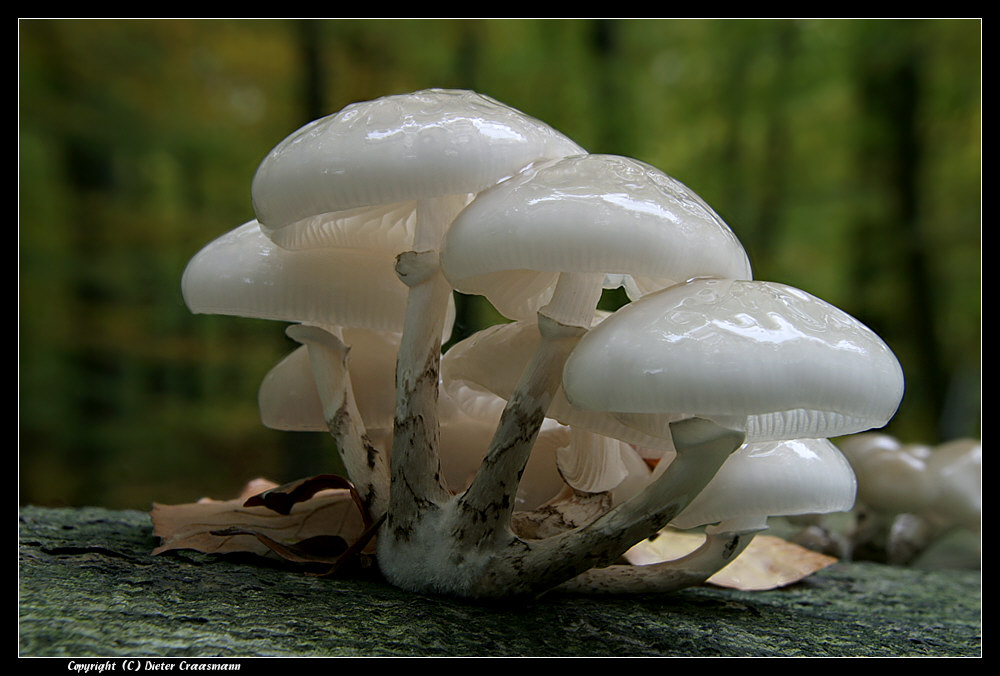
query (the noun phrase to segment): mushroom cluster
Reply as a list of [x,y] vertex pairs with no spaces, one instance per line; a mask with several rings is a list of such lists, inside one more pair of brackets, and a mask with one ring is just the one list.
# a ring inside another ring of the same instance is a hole
[[980,440],[968,438],[955,439],[936,446],[903,443],[888,434],[870,432],[851,436],[839,441],[839,447],[851,464],[858,481],[858,500],[853,511],[854,523],[848,538],[852,557],[856,559],[872,559],[898,565],[910,564],[934,545],[957,530],[980,536],[982,514],[982,445]]
[[[255,219],[209,244],[189,262],[181,286],[191,311],[249,316],[290,323],[285,333],[301,345],[266,376],[258,397],[263,423],[282,430],[328,430],[377,530],[375,549],[379,569],[389,582],[404,589],[484,599],[535,595],[557,587],[611,591],[669,590],[702,582],[732,560],[771,516],[850,509],[857,485],[847,462],[825,438],[881,427],[892,417],[902,395],[903,375],[894,355],[872,331],[838,309],[794,287],[753,280],[747,254],[727,224],[689,188],[650,165],[627,157],[592,154],[539,120],[474,92],[433,89],[353,104],[292,134],[266,155],[253,180]],[[704,546],[684,559],[646,566],[620,565],[622,554],[666,526],[708,528]],[[452,325],[455,291],[483,296],[511,321],[476,332],[441,355]],[[622,286],[630,302],[613,314],[597,310],[603,290]]]

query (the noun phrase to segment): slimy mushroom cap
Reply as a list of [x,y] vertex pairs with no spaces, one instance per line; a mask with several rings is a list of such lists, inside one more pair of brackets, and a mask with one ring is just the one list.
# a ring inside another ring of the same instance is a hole
[[825,439],[798,439],[746,444],[732,454],[709,484],[670,524],[683,529],[735,519],[829,513],[850,510],[856,499],[857,482],[849,462],[834,445]]
[[546,124],[481,94],[462,90],[430,89],[351,104],[336,113],[309,123],[280,142],[262,161],[253,179],[252,194],[255,213],[269,237],[291,249],[325,244],[342,228],[336,223],[346,215],[397,231],[409,229],[412,238],[412,224],[400,217],[413,210],[417,200],[456,198],[464,202],[468,196],[514,174],[532,162],[585,152],[582,148]]
[[262,233],[256,221],[250,221],[221,236],[203,248],[188,264],[182,279],[182,291],[185,301],[193,313],[218,314],[334,326],[359,326],[376,330],[401,331],[408,289],[395,277],[393,257],[383,252],[331,249],[288,251],[277,246]]
[[513,319],[530,319],[549,300],[560,273],[594,274],[603,278],[606,286],[624,286],[632,298],[700,275],[750,279],[751,273],[746,253],[728,226],[701,198],[677,180],[638,160],[612,155],[580,155],[533,165],[514,177],[480,193],[453,222],[442,248],[442,267],[451,284],[461,292],[486,296],[502,314]]
[[624,307],[586,334],[570,355],[564,370],[563,385],[568,401],[583,409],[619,412],[637,424],[654,424],[663,411],[707,417],[746,428],[748,441],[837,436],[883,426],[895,412],[903,392],[903,374],[894,354],[872,331],[842,311],[798,289],[777,283],[720,279],[697,279],[654,293]]

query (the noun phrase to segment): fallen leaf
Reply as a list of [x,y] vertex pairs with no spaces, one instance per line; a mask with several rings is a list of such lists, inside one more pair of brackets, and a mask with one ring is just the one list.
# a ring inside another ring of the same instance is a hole
[[360,497],[354,490],[353,485],[345,478],[335,475],[324,474],[298,480],[279,486],[270,486],[266,489],[247,498],[243,505],[248,507],[262,506],[284,515],[288,515],[296,504],[309,500],[322,490],[329,489],[347,489],[354,500],[362,516],[367,516]]
[[[810,550],[775,536],[757,535],[743,552],[735,560],[708,579],[707,584],[747,591],[761,591],[783,587],[798,581],[836,562],[836,558]],[[643,541],[630,549],[625,555],[627,560],[634,565],[643,565],[677,559],[697,549],[704,540],[704,535],[666,529],[652,539]]]
[[[278,487],[277,483],[261,477],[258,477],[247,482],[236,499],[243,500],[249,499],[253,496]],[[197,502],[201,503],[226,502],[207,497],[203,497]]]
[[[222,501],[204,498],[195,503],[175,505],[154,504],[152,512],[154,535],[160,538],[162,544],[153,550],[154,554],[181,549],[191,549],[211,554],[244,553],[299,562],[339,562],[347,553],[355,551],[359,542],[367,543],[372,531],[367,516],[359,508],[353,488],[324,488],[338,483],[325,477],[293,482],[285,492],[276,484],[262,480],[251,481],[238,498]],[[277,511],[267,504],[276,505],[287,513]]]

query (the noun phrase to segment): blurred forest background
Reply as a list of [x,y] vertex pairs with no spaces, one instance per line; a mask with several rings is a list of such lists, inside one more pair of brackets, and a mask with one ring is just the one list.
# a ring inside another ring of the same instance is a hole
[[[747,248],[757,278],[792,284],[837,305],[872,327],[896,351],[907,376],[907,395],[887,431],[908,442],[932,443],[981,433],[981,22],[974,20],[331,20],[319,21],[155,20],[19,21],[19,365],[19,502],[148,509],[152,502],[190,502],[204,495],[227,499],[255,475],[283,481],[336,469],[332,446],[325,435],[269,431],[259,423],[255,394],[265,373],[294,347],[276,322],[189,314],[180,295],[180,278],[188,259],[209,241],[253,217],[248,190],[257,164],[278,141],[301,125],[356,101],[430,87],[473,88],[545,121],[592,151],[632,156],[655,165],[693,188],[727,221]],[[473,312],[458,319],[463,336],[486,320]]]

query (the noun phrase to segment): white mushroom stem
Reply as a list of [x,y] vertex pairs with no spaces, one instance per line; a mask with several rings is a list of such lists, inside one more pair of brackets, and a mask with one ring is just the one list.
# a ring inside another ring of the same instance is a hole
[[508,536],[519,481],[529,458],[533,445],[550,404],[561,384],[562,370],[570,351],[590,326],[601,294],[603,275],[592,273],[561,273],[550,302],[538,312],[538,326],[541,337],[536,352],[526,367],[517,386],[508,401],[481,468],[472,484],[460,501],[460,508],[479,515],[464,535],[470,542],[479,543]]
[[616,565],[592,569],[559,586],[558,590],[569,592],[612,594],[663,593],[702,584],[737,558],[751,542],[757,533],[766,529],[766,518],[746,520],[734,520],[707,527],[705,531],[705,541],[698,549],[678,559],[645,565]]
[[571,350],[586,330],[580,327],[563,325],[539,312],[539,328],[542,337],[533,358],[527,365],[517,386],[508,401],[482,465],[470,487],[460,499],[459,510],[477,514],[463,534],[469,543],[479,547],[509,536],[510,517],[513,512],[518,485],[538,433],[550,404],[561,383],[562,367]]
[[589,329],[593,321],[594,312],[601,297],[604,275],[596,273],[578,273],[562,272],[559,276],[551,299],[547,305],[540,309],[540,313],[561,324]]
[[[674,424],[679,455],[667,470],[640,493],[582,527],[538,540],[519,538],[504,527],[492,532],[478,526],[479,517],[493,518],[488,512],[470,513],[460,498],[427,508],[407,532],[392,528],[377,541],[379,568],[393,585],[420,592],[445,592],[468,598],[503,598],[538,595],[594,567],[610,566],[631,547],[652,535],[677,516],[708,483],[731,452],[742,444],[743,435],[705,420],[691,419]],[[480,534],[492,536],[475,539]]]
[[404,325],[397,361],[396,382],[396,408],[393,439],[391,508],[387,528],[407,532],[428,503],[438,503],[449,497],[440,468],[439,454],[438,388],[442,333],[452,290],[440,269],[438,251],[442,235],[457,212],[458,202],[454,200],[425,200],[418,203],[414,249],[397,257],[396,274],[409,288]]
[[[404,522],[417,516],[421,504],[427,501],[436,502],[447,498],[447,491],[442,482],[438,459],[439,434],[437,406],[441,340],[448,299],[451,289],[440,272],[435,269],[427,278],[411,286],[402,340],[397,358],[396,395],[392,464],[393,485],[391,519]],[[408,262],[405,253],[400,259],[399,267]]]
[[286,335],[309,348],[310,360],[328,429],[333,437],[349,478],[354,485],[373,519],[378,519],[387,511],[389,503],[389,472],[385,456],[368,439],[355,401],[348,368],[349,348],[340,338],[325,330],[315,326],[297,324],[286,328]]

